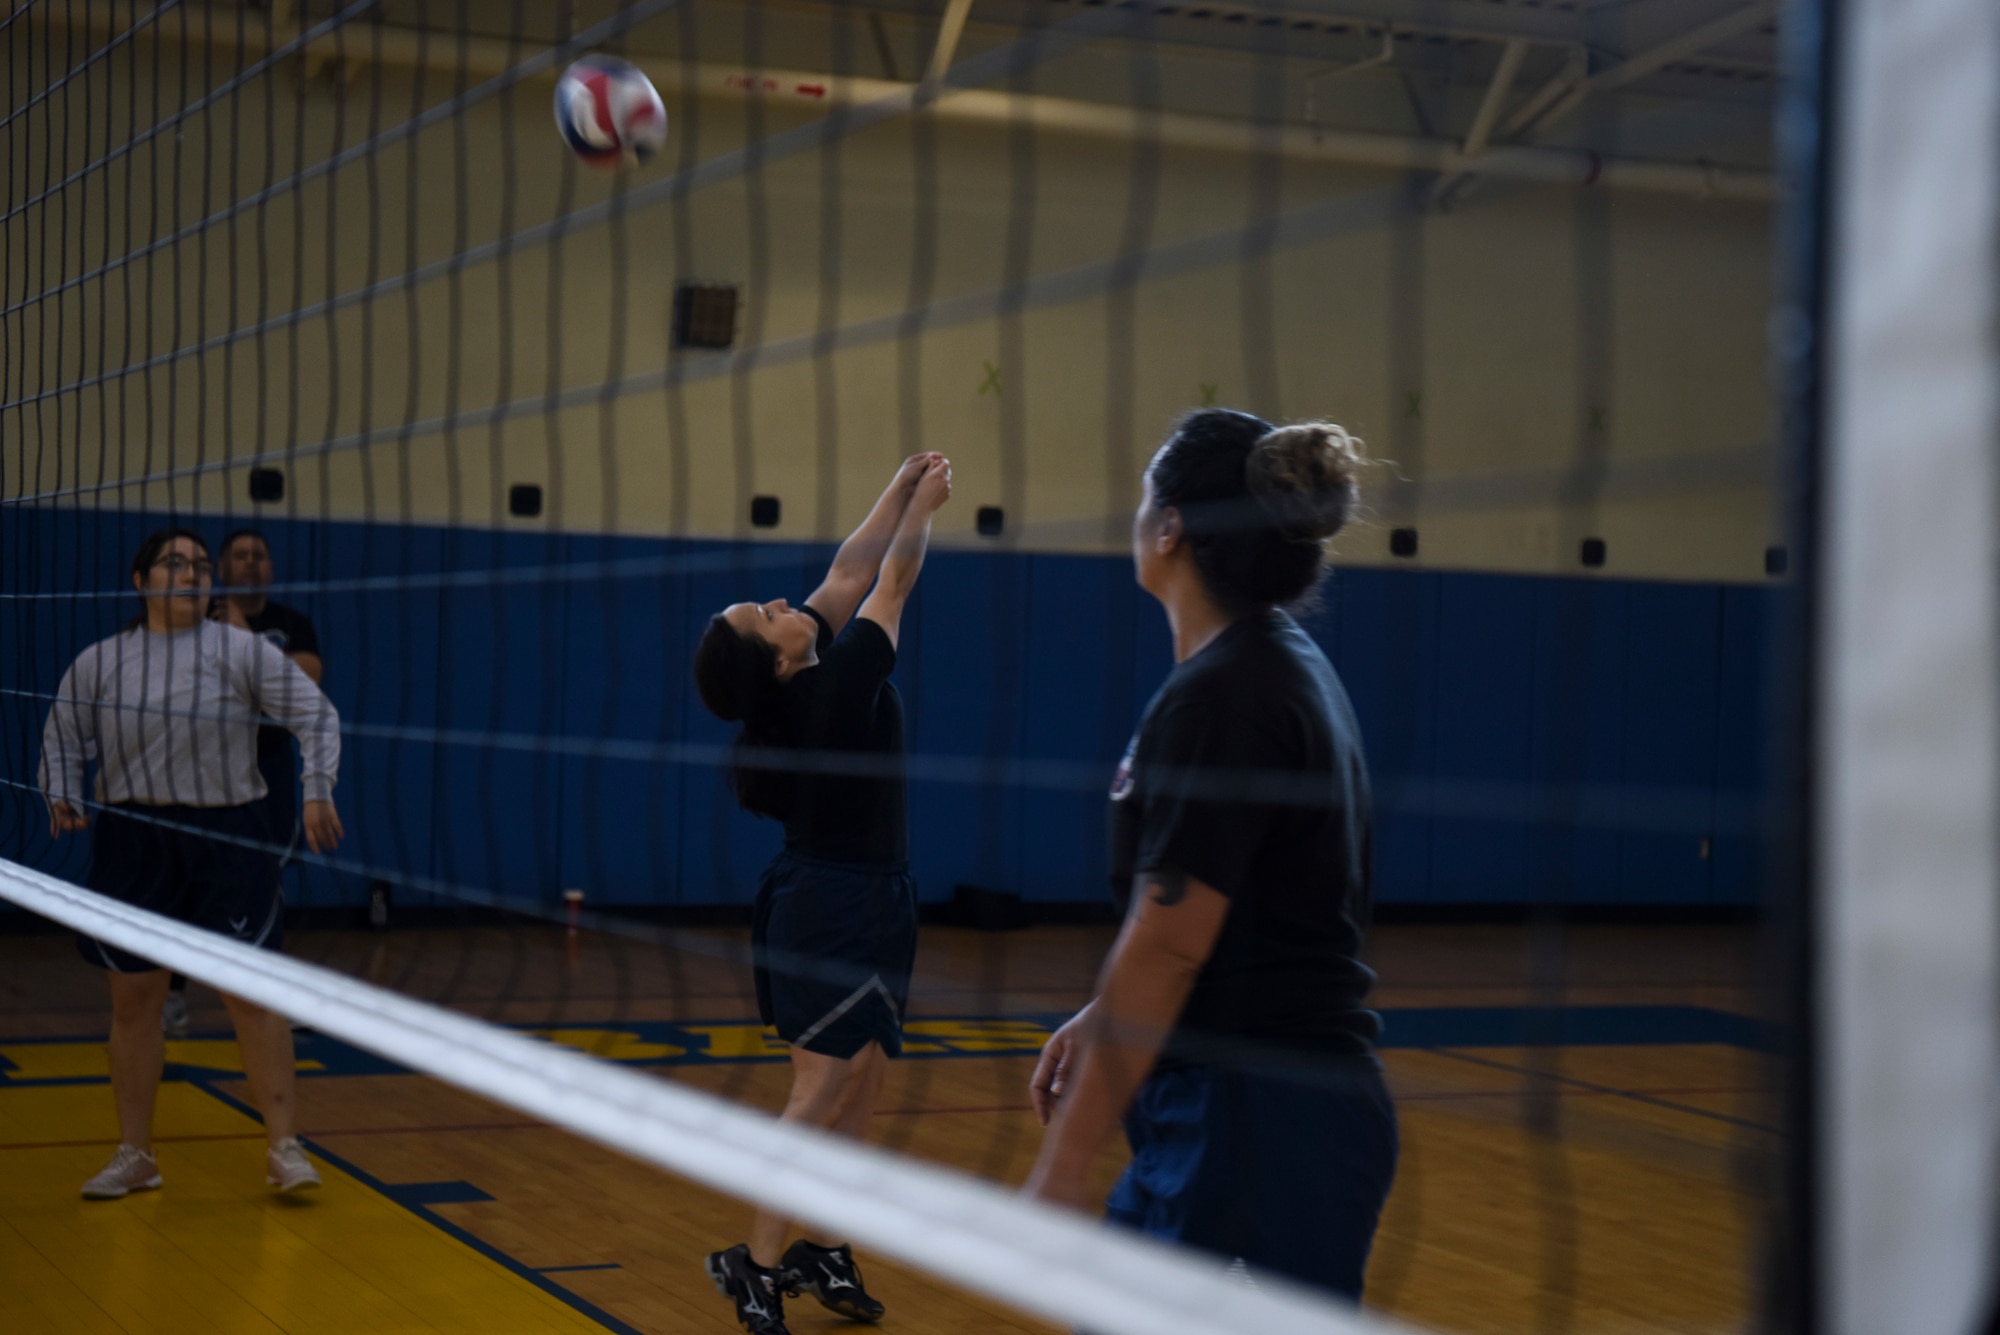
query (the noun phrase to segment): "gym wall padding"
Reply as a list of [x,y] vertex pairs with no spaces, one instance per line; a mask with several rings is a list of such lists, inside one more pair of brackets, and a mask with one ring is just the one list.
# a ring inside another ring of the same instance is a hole
[[[599,905],[746,905],[780,832],[736,809],[715,763],[732,731],[704,713],[691,687],[688,658],[707,616],[739,598],[806,595],[829,554],[824,547],[293,521],[265,524],[293,596],[319,626],[329,693],[344,717],[342,871],[303,867],[296,886],[304,903],[362,903],[372,874],[404,882],[403,900],[423,903],[426,885],[553,905],[572,886]],[[1761,894],[1766,646],[1776,587],[1339,567],[1306,625],[1332,656],[1357,707],[1375,781],[1377,895],[1386,904],[1746,905]],[[1032,902],[1085,903],[1104,899],[1103,793],[1145,702],[1172,666],[1164,619],[1119,557],[1018,552],[997,547],[934,550],[905,622],[898,670],[913,761],[911,858],[925,899],[945,900],[960,883],[1013,892]],[[47,698],[75,653],[137,610],[131,597],[6,601],[0,736],[9,775],[34,775]],[[111,591],[156,515],[24,509],[9,520],[33,527],[19,547],[42,564],[25,587]],[[85,840],[51,845],[38,797],[11,787],[0,802],[0,853],[73,879],[85,871]]]

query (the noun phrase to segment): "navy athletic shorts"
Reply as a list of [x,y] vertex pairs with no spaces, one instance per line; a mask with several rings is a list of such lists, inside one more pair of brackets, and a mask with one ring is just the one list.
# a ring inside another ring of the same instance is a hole
[[916,888],[906,864],[874,865],[819,860],[786,849],[765,870],[756,902],[753,931],[753,958],[760,1017],[787,1042],[811,1052],[842,1059],[852,1058],[873,1040],[891,1057],[901,1053],[901,1033],[917,942]]
[[279,856],[281,866],[290,862],[300,841],[301,813],[296,775],[297,767],[292,751],[291,738],[287,733],[285,747],[268,754],[260,747],[258,767],[267,787],[267,795],[255,805],[266,825],[266,840],[282,850]]
[[[283,928],[278,857],[261,846],[268,843],[267,821],[258,803],[229,807],[116,804],[101,810],[93,821],[93,854],[86,887],[124,903],[275,951],[282,944]],[[147,972],[160,965],[79,933],[78,950],[93,965],[123,973]]]
[[1178,1066],[1156,1071],[1142,1087],[1124,1121],[1133,1159],[1107,1200],[1107,1217],[1161,1239],[1195,1246],[1359,1301],[1373,1236],[1394,1176],[1399,1144],[1395,1112],[1378,1066],[1368,1059],[1355,1061],[1294,1071]]

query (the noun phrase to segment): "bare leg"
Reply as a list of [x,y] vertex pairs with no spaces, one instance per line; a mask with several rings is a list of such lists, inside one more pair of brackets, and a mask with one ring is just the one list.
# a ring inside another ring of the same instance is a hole
[[842,1105],[837,1111],[832,1129],[843,1135],[859,1140],[864,1139],[879,1101],[890,1059],[878,1043],[872,1043],[853,1059],[857,1069],[848,1083]]
[[296,1135],[296,1080],[293,1038],[286,1018],[235,996],[225,994],[223,998],[231,1015],[252,1096],[264,1118],[268,1139],[272,1145]]
[[[794,1073],[793,1087],[780,1120],[833,1129],[849,1101],[850,1086],[869,1069],[872,1059],[881,1055],[879,1046],[872,1043],[853,1059],[841,1059],[808,1052],[795,1046],[791,1050]],[[789,1232],[789,1219],[760,1209],[754,1217],[749,1238],[750,1258],[758,1265],[769,1268],[779,1264]]]
[[161,1015],[170,975],[162,969],[139,973],[108,972],[113,1011],[109,1050],[112,1082],[122,1142],[151,1153],[154,1110],[164,1062],[164,1038],[161,1028]]

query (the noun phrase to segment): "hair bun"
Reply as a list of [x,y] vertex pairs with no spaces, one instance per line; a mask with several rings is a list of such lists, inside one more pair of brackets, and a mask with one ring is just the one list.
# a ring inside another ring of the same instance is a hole
[[1361,452],[1361,441],[1334,423],[1314,422],[1275,428],[1257,440],[1246,463],[1246,483],[1251,494],[1264,506],[1285,538],[1300,542],[1323,542],[1340,532],[1358,505],[1358,474],[1365,460]]

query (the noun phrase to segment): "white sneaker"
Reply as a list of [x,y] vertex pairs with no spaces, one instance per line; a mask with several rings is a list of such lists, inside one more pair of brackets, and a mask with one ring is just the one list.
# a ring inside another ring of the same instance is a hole
[[172,1039],[186,1039],[189,1033],[189,1010],[184,993],[170,990],[162,1009],[162,1029],[165,1036]]
[[282,1193],[319,1187],[323,1182],[297,1138],[288,1138],[270,1147],[267,1152],[267,1183],[276,1187]]
[[124,1197],[130,1192],[157,1189],[163,1184],[154,1155],[127,1144],[121,1144],[103,1170],[83,1184],[82,1196],[87,1199],[115,1199]]

